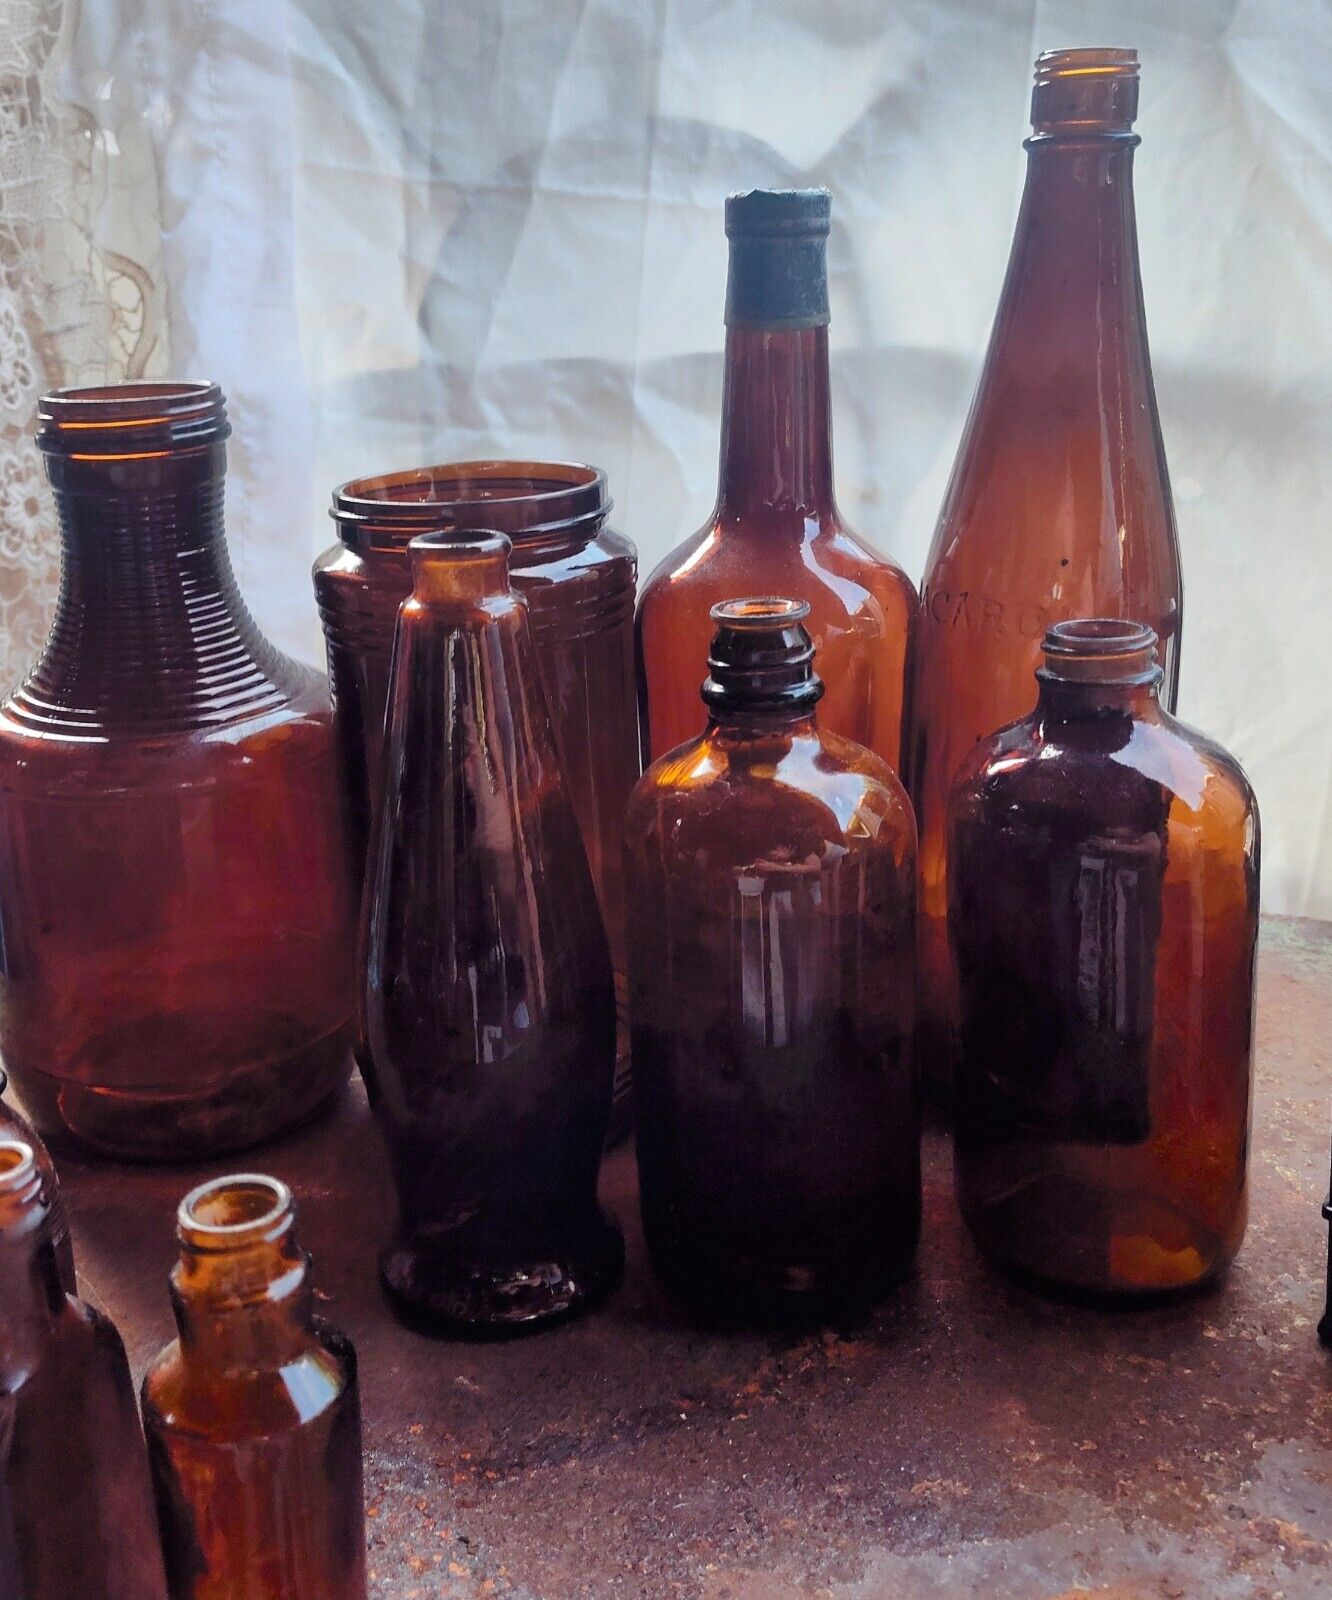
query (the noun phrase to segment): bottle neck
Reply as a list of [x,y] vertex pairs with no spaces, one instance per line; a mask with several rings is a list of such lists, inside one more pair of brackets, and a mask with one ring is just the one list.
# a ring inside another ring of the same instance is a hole
[[65,1300],[52,1230],[52,1202],[37,1164],[33,1148],[20,1139],[0,1140],[0,1392],[14,1389],[39,1365]]
[[62,549],[61,582],[55,618],[42,656],[19,695],[19,710],[44,719],[95,726],[110,718],[136,726],[190,727],[230,721],[281,701],[270,675],[273,656],[240,597],[226,546],[223,518],[225,450],[221,443],[130,460],[53,455],[47,461],[59,516]]
[[995,335],[1017,376],[1037,383],[1084,372],[1093,383],[1151,383],[1136,232],[1132,177],[1136,135],[1089,133],[1028,139],[1028,170]]
[[739,519],[785,513],[809,520],[834,511],[828,330],[824,325],[798,329],[728,327],[726,341],[717,517]]
[[1158,683],[1128,685],[1124,684],[1070,683],[1039,672],[1038,710],[1042,720],[1048,723],[1069,723],[1117,714],[1135,721],[1156,722],[1162,717]]
[[706,726],[707,737],[722,745],[762,746],[772,743],[787,745],[800,739],[817,737],[816,713],[809,710],[795,711],[709,713]]

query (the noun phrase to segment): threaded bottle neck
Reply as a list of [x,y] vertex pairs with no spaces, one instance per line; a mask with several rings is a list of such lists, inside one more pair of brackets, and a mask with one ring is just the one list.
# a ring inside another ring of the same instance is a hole
[[1129,49],[1094,47],[1048,51],[1037,58],[1031,108],[1032,136],[1029,145],[1055,140],[1106,137],[1130,139],[1138,108],[1139,70],[1137,51]]
[[1163,673],[1157,662],[1157,636],[1151,626],[1114,617],[1066,620],[1050,627],[1043,642],[1043,664],[1037,669],[1041,706],[1064,717],[1116,709],[1154,716]]

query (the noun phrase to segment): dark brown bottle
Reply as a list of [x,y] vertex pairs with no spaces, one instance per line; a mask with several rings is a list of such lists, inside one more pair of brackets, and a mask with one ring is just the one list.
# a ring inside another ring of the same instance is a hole
[[179,1338],[161,1353],[143,1380],[143,1411],[172,1600],[366,1600],[366,1554],[359,1400],[355,1353],[349,1341],[314,1315],[309,1257],[295,1239],[293,1196],[284,1184],[261,1174],[215,1178],[191,1191],[180,1203],[176,1225],[182,1254],[170,1280]]
[[[622,983],[624,914],[620,836],[625,806],[639,772],[632,630],[637,564],[633,543],[607,524],[612,505],[604,472],[575,462],[469,461],[354,480],[334,492],[332,514],[340,539],[315,564],[314,581],[326,638],[343,780],[355,860],[364,862],[382,774],[381,748],[393,637],[399,607],[412,588],[407,546],[414,536],[487,526],[513,540],[510,581],[527,602],[533,641],[560,753],[565,786],[575,810],[600,903],[618,985]],[[627,1039],[621,1039],[615,1099],[622,1103],[628,1088]]]
[[720,475],[717,505],[704,527],[669,554],[646,581],[635,618],[640,707],[646,759],[656,759],[703,729],[696,676],[712,639],[711,606],[740,594],[779,593],[805,601],[826,692],[820,715],[823,727],[870,748],[896,770],[900,767],[904,680],[916,604],[915,590],[902,570],[870,549],[843,522],[833,491],[826,252],[831,202],[826,190],[758,191],[728,199],[725,226],[730,241]]
[[46,1139],[128,1158],[182,1160],[257,1142],[305,1118],[345,1082],[350,1070],[351,914],[327,686],[322,676],[283,657],[261,636],[239,596],[228,558],[221,514],[228,424],[221,393],[209,384],[133,384],[57,392],[42,401],[40,437],[61,520],[62,583],[56,616],[42,656],[0,711],[0,1050],[28,1111]]
[[77,1285],[72,1238],[56,1167],[47,1149],[25,1116],[4,1098],[8,1083],[7,1073],[0,1066],[0,1140],[17,1140],[30,1146],[45,1191],[50,1212],[49,1225],[62,1286],[68,1294],[77,1294]]
[[707,730],[653,765],[634,791],[626,827],[631,1009],[641,1207],[650,1258],[667,1287],[709,1320],[805,1319],[872,1300],[902,1278],[915,1254],[920,1218],[919,1111],[911,1053],[916,845],[909,801],[886,761],[818,725],[814,711],[824,689],[815,673],[805,602],[756,598],[719,604],[706,684]]
[[387,1140],[400,1202],[401,1233],[382,1258],[382,1276],[398,1314],[425,1330],[497,1335],[547,1323],[580,1312],[615,1287],[622,1265],[621,1237],[597,1208],[596,1185],[616,1059],[614,988],[598,906],[574,813],[563,785],[552,723],[541,687],[526,605],[509,587],[505,536],[455,533],[420,536],[409,544],[415,588],[400,610],[389,698],[383,800],[371,852],[362,937],[364,1046],[376,1114]]
[[19,1140],[0,1140],[0,1461],[0,1572],[5,1600],[165,1600],[166,1591],[144,1447],[124,1348],[111,1321],[64,1291],[52,1241],[50,1203],[31,1147]]
[[1241,1243],[1246,1223],[1254,968],[1258,918],[1259,822],[1254,797],[1240,768],[1221,748],[1173,719],[1160,705],[1155,633],[1146,625],[1096,618],[1056,624],[1046,636],[1037,707],[1029,716],[981,743],[960,776],[950,802],[949,932],[960,978],[962,1050],[956,1085],[956,1172],[961,1209],[979,1245],[995,1262],[1055,1290],[1126,1300],[1191,1289],[1220,1275]]
[[1174,515],[1151,372],[1136,237],[1132,181],[1138,84],[1137,52],[1115,48],[1048,52],[1037,61],[1026,185],[991,342],[928,559],[917,632],[909,780],[916,809],[921,855],[921,1062],[927,1083],[946,1093],[957,1048],[957,998],[946,933],[946,803],[950,783],[978,741],[1026,712],[1043,635],[1061,617],[1114,616],[1146,620],[1159,635],[1166,704],[1175,706],[1182,594]]

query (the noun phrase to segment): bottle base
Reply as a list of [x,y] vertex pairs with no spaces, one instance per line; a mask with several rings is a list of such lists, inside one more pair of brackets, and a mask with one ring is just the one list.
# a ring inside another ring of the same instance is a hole
[[484,1265],[450,1249],[448,1241],[401,1238],[382,1252],[380,1263],[381,1280],[396,1317],[407,1327],[430,1336],[485,1340],[510,1338],[570,1320],[600,1305],[621,1283],[624,1265],[624,1241],[619,1230],[599,1209],[581,1237],[566,1250],[497,1265]]
[[[227,1155],[271,1140],[307,1122],[343,1089],[352,1073],[351,1024],[343,1024],[318,1038],[257,1062],[242,1063],[225,1075],[214,1074],[204,1092],[147,1090],[92,1084],[15,1064],[11,1070],[25,1107],[53,1151],[120,1161],[153,1164],[187,1163]],[[121,1029],[112,1040],[91,1040],[82,1053],[90,1059],[133,1059],[131,1030]],[[290,1021],[281,1018],[270,1031],[274,1037],[292,1033]],[[185,1065],[200,1066],[192,1057]]]
[[1109,1311],[1150,1310],[1206,1295],[1219,1287],[1229,1269],[1229,1260],[1218,1262],[1195,1277],[1169,1285],[1098,1285],[1059,1279],[1006,1258],[978,1243],[977,1247],[988,1266],[1017,1286],[1050,1301],[1094,1310]]
[[800,1271],[758,1279],[717,1272],[698,1271],[697,1263],[669,1265],[653,1258],[653,1271],[665,1290],[695,1324],[716,1331],[768,1328],[801,1329],[858,1320],[901,1287],[910,1274],[915,1253],[872,1274],[821,1279]]

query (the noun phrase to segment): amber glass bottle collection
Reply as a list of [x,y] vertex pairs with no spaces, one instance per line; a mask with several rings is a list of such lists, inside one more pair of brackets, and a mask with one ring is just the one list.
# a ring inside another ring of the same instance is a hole
[[606,475],[577,463],[486,460],[355,479],[333,495],[338,541],[314,567],[332,687],[267,644],[239,599],[221,526],[227,411],[215,385],[159,383],[61,391],[42,402],[40,436],[61,517],[63,587],[46,649],[0,710],[0,1053],[31,1121],[0,1100],[0,1597],[129,1600],[360,1600],[366,1592],[358,1388],[352,1345],[319,1320],[286,1186],[256,1173],[210,1180],[181,1201],[171,1293],[180,1334],[143,1380],[146,1451],[116,1330],[75,1297],[70,1233],[47,1148],[148,1162],[212,1157],[258,1143],[314,1114],[360,1065],[397,1186],[399,1221],[380,1258],[389,1305],[407,1326],[435,1335],[499,1338],[585,1313],[619,1284],[624,1242],[596,1197],[600,1152],[632,1074],[642,1224],[653,1272],[688,1313],[709,1323],[804,1322],[863,1310],[910,1273],[921,1225],[921,1078],[953,1102],[960,1211],[985,1258],[1043,1291],[1121,1304],[1179,1294],[1223,1274],[1245,1231],[1259,832],[1254,794],[1227,753],[1173,719],[1182,608],[1178,553],[1144,324],[1131,191],[1138,62],[1130,50],[1073,50],[1037,62],[1027,184],[996,324],[921,589],[845,527],[832,490],[825,190],[732,196],[720,484],[712,517],[636,590],[635,548],[610,526]]

